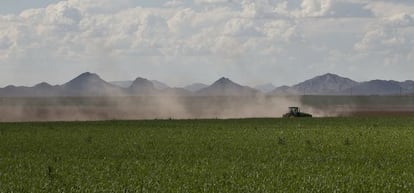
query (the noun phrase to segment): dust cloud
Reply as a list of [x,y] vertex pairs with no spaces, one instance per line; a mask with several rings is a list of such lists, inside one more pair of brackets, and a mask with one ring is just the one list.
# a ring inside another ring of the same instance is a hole
[[131,97],[127,96],[111,97],[49,97],[27,98],[0,98],[0,122],[44,121],[81,121],[104,120],[132,120],[155,119],[211,119],[217,118],[221,119],[234,118],[280,117],[286,112],[288,106],[302,106],[300,97],[273,97],[261,95],[241,97],[242,96],[219,96],[215,97],[191,96],[137,96]]

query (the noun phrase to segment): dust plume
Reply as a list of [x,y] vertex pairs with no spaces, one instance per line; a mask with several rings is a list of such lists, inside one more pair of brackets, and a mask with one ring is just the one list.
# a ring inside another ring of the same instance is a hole
[[129,96],[107,97],[54,97],[24,98],[4,98],[0,99],[0,122],[7,122],[34,121],[78,121],[101,120],[129,120],[152,119],[197,119],[220,118],[240,118],[263,117],[281,117],[286,111],[288,106],[301,106],[300,97],[273,97],[261,95],[255,96],[181,96],[169,95],[167,96]]

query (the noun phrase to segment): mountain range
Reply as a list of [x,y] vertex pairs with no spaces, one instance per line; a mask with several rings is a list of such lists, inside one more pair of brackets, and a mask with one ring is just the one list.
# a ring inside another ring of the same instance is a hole
[[282,86],[275,89],[269,94],[274,95],[363,95],[405,95],[409,94],[410,95],[414,94],[414,81],[406,80],[408,81],[401,82],[390,80],[374,80],[362,82],[358,82],[345,77],[343,77],[333,74],[329,73],[324,75],[318,76],[292,86]]
[[160,95],[164,96],[168,95],[185,96],[242,96],[271,95],[374,95],[414,95],[414,81],[409,80],[401,82],[390,80],[375,80],[359,82],[330,73],[315,77],[292,86],[284,86],[276,87],[272,84],[259,85],[253,88],[236,83],[225,77],[221,78],[210,85],[200,83],[196,83],[180,88],[173,88],[162,82],[155,80],[149,80],[141,77],[137,78],[133,81],[120,81],[108,82],[104,80],[97,74],[87,72],[80,75],[66,83],[61,85],[51,85],[45,82],[36,85],[32,87],[16,86],[8,86],[4,88],[0,88],[0,97],[42,97],[65,96],[155,96]]

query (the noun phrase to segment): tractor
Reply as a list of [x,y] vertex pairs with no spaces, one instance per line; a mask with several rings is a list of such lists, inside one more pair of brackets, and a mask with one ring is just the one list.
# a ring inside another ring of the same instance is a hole
[[312,117],[312,115],[307,113],[300,112],[300,108],[298,107],[289,107],[289,112],[283,115],[284,118],[288,118],[303,117]]

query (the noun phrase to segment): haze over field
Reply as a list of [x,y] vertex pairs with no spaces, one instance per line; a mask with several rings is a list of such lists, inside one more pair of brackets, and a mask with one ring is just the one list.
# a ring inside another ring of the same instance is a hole
[[356,112],[363,111],[411,113],[414,106],[413,96],[414,90],[414,81],[408,81],[402,82],[378,80],[363,82],[358,82],[333,74],[327,74],[316,77],[291,86],[275,87],[269,91],[254,88],[241,85],[227,78],[221,78],[209,85],[196,83],[182,88],[173,88],[162,82],[139,77],[132,81],[107,82],[97,74],[86,72],[61,85],[51,85],[45,82],[40,83],[32,87],[24,87],[8,86],[0,89],[0,121],[29,121],[84,120],[133,119],[160,119],[177,118],[181,119],[208,118],[236,118],[259,117],[280,117],[289,106],[299,106],[317,116],[325,116],[350,115]]

